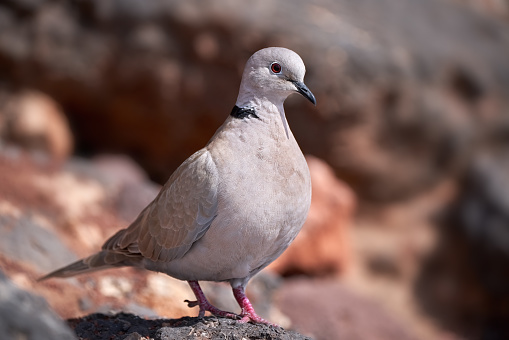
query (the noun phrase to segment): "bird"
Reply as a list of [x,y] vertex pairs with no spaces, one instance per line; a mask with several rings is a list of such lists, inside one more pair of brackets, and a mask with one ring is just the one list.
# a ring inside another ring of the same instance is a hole
[[[197,301],[186,301],[189,307],[199,306],[198,317],[203,318],[206,311],[214,315],[252,323],[272,324],[256,314],[244,290],[249,280],[278,257],[290,245],[304,224],[311,204],[311,180],[306,160],[287,122],[283,104],[290,94],[299,93],[316,106],[315,96],[304,83],[305,66],[300,56],[292,50],[281,47],[268,47],[255,52],[248,60],[244,69],[236,102],[230,114],[204,147],[193,154],[177,168],[155,198],[128,227],[119,231],[106,241],[99,252],[50,273],[38,280],[44,280],[54,277],[67,277],[108,268],[131,266],[164,273],[177,279],[187,281]],[[199,285],[199,281],[229,282],[235,298],[241,309],[240,314],[221,310],[210,303]]]

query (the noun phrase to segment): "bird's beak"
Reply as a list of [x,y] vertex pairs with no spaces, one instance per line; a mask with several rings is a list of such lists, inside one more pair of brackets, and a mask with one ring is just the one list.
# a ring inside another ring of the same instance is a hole
[[306,98],[316,106],[316,100],[314,95],[313,94],[303,82],[295,81],[293,83],[297,89],[297,92],[304,96]]

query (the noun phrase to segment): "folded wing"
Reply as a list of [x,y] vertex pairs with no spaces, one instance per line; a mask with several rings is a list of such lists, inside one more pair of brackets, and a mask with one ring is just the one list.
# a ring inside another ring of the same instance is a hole
[[103,251],[107,251],[113,254],[121,254],[128,257],[136,257],[141,256],[157,261],[169,261],[182,257],[190,249],[192,245],[206,233],[217,213],[217,198],[218,176],[215,165],[210,154],[206,149],[202,149],[191,156],[175,171],[153,202],[143,210],[135,221],[126,229],[120,231],[108,240],[103,247]]

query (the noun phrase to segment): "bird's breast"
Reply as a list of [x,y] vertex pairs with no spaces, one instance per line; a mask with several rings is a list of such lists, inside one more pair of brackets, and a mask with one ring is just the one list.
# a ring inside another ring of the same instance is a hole
[[311,188],[309,170],[304,157],[293,136],[279,140],[274,140],[259,131],[256,135],[244,135],[243,139],[234,139],[230,138],[220,141],[223,145],[216,145],[212,152],[221,181],[218,188],[218,214],[207,234],[207,238],[227,238],[232,240],[233,248],[229,250],[229,256],[238,257],[239,263],[248,262],[248,268],[263,267],[275,259],[291,242],[300,230],[306,218],[310,206]]
[[284,251],[299,232],[306,218],[310,206],[311,190],[309,171],[304,157],[292,134],[288,139],[277,124],[271,125],[255,118],[250,121],[229,119],[216,133],[207,146],[208,151],[215,166],[219,180],[217,187],[217,213],[210,227],[201,239],[197,241],[183,258],[166,264],[162,270],[177,278],[189,280],[224,280],[247,279],[273,261]]

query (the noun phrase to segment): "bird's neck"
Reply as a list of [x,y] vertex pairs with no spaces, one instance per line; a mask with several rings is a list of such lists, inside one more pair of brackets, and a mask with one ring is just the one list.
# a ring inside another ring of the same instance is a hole
[[240,93],[237,100],[236,104],[231,113],[232,117],[241,119],[248,118],[256,118],[262,120],[277,120],[281,123],[287,138],[289,138],[289,129],[284,110],[283,101],[281,98],[268,98],[264,96],[260,97],[256,97],[249,95],[252,93]]
[[236,105],[235,105],[230,114],[233,118],[241,119],[250,118],[255,118],[260,119],[260,117],[256,114],[256,110],[253,108],[248,106],[244,107],[240,107]]

